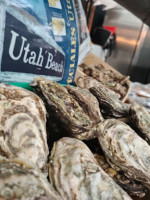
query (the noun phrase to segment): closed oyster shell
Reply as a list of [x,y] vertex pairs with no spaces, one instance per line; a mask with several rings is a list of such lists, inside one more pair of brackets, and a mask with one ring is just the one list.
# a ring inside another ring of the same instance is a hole
[[73,87],[69,85],[66,86],[66,87],[68,91],[79,104],[83,109],[85,113],[89,116],[93,123],[96,124],[103,121],[104,120],[100,112],[99,105],[99,104],[97,100],[94,95],[93,95],[86,89],[82,89],[78,87]]
[[116,71],[109,69],[111,68],[107,69],[106,68],[102,63],[97,65],[88,65],[84,63],[80,65],[80,69],[87,75],[94,78],[98,81],[102,83],[103,85],[107,86],[107,87],[120,95],[120,100],[123,100],[125,97],[129,88],[130,83],[129,78],[129,77],[124,76]]
[[132,200],[112,179],[100,168],[95,159],[93,155],[86,145],[82,142],[76,139],[70,138],[62,138],[54,144],[51,154],[49,166],[49,174],[50,180],[52,184],[60,196],[65,200],[111,200],[113,199],[118,200]]
[[83,75],[83,76],[76,77],[75,82],[76,86],[77,86],[83,89],[88,89],[92,87],[98,87],[100,84],[97,80],[91,77],[87,76],[84,74]]
[[37,77],[34,81],[34,82],[30,84],[41,97],[45,102],[49,116],[54,118],[57,124],[58,128],[64,132],[65,132],[65,136],[72,136],[82,140],[86,140],[95,137],[96,131],[96,127],[93,126],[93,124],[88,115],[86,115],[75,99],[69,94],[66,88],[57,83],[41,77]]
[[129,107],[118,99],[110,90],[103,86],[101,87],[93,87],[89,89],[92,94],[98,99],[100,107],[100,109],[102,113],[106,118],[113,117],[118,118],[127,117],[129,113]]
[[61,199],[56,193],[52,187],[48,182],[47,180],[40,171],[36,171],[23,163],[16,162],[9,160],[1,160],[0,163],[0,199],[3,200],[32,200],[39,200],[37,199],[44,200],[59,200]]
[[75,78],[75,85],[82,89],[88,89],[92,87],[102,87],[107,88],[108,91],[112,91],[110,92],[112,93],[119,99],[121,98],[120,94],[116,93],[112,90],[110,90],[107,86],[102,84],[102,83],[98,81],[94,78],[86,75],[80,70],[82,68],[78,67]]
[[131,119],[133,124],[136,128],[136,130],[137,128],[139,133],[148,143],[149,145],[150,143],[150,115],[148,111],[142,106],[138,105],[140,104],[135,103],[131,105],[130,109]]
[[123,171],[117,171],[111,167],[107,161],[106,157],[103,155],[98,154],[94,154],[94,156],[96,159],[101,168],[111,177],[112,177],[115,182],[124,190],[131,196],[135,198],[139,197],[140,198],[144,197],[146,193],[146,188],[141,184],[131,179],[126,177],[122,172]]
[[38,96],[31,92],[22,88],[17,87],[1,83],[0,86],[0,155],[9,158],[18,158],[22,160],[26,160],[28,163],[38,167],[40,169],[44,169],[47,161],[48,152],[49,153],[47,144],[46,125],[46,111],[44,105],[42,101]]
[[133,179],[134,180],[138,181],[144,185],[149,189],[150,189],[150,146],[127,125],[124,123],[118,120],[112,119],[107,119],[103,124],[99,124],[99,141],[102,148],[107,157],[111,160],[110,161],[120,168],[128,177]]

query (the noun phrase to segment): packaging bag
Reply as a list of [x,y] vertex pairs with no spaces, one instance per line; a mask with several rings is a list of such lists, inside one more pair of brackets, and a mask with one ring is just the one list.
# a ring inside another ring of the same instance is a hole
[[78,32],[76,21],[74,5],[72,0],[8,0],[0,0],[0,81],[21,82],[31,82],[35,76],[41,75],[55,81],[65,84],[70,84],[73,82],[78,61],[78,53],[79,49]]
[[91,40],[89,32],[87,25],[87,21],[86,17],[82,4],[81,0],[74,0],[76,16],[77,16],[77,22],[79,33],[79,44],[80,42],[79,49],[79,57],[78,64],[81,64],[83,61],[91,51],[92,47],[91,44]]

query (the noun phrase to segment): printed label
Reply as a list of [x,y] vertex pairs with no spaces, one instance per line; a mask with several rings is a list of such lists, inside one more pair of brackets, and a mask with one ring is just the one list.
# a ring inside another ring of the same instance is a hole
[[64,76],[63,75],[65,63],[65,56],[58,51],[52,46],[45,41],[43,41],[45,40],[34,33],[25,25],[9,13],[6,13],[6,23],[4,37],[4,43],[2,59],[1,70],[3,72],[16,72],[29,73],[33,74],[60,77]]

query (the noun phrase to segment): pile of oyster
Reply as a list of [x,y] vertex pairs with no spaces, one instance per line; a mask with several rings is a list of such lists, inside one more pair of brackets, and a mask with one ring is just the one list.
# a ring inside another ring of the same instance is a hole
[[13,199],[54,200],[130,200],[144,197],[146,193],[150,188],[150,116],[146,109],[136,104],[128,106],[119,100],[117,96],[108,88],[103,85],[99,85],[88,89],[82,89],[78,87],[66,86],[62,86],[57,83],[41,77],[38,77],[29,85],[35,89],[36,94],[24,89],[2,83],[0,85],[0,199],[5,200]]
[[[75,78],[75,84],[80,87],[83,88],[89,88],[92,86],[99,86],[100,84],[104,85],[108,88],[112,90],[117,96],[118,94],[118,98],[123,101],[126,97],[128,93],[130,85],[130,81],[128,76],[124,76],[118,72],[113,69],[109,66],[104,66],[108,64],[104,63],[103,65],[103,62],[98,64],[93,65],[93,64],[86,63],[86,61],[82,64],[78,66],[77,71]],[[90,56],[91,59],[94,59],[92,58],[94,57]],[[97,59],[96,56],[95,59]]]

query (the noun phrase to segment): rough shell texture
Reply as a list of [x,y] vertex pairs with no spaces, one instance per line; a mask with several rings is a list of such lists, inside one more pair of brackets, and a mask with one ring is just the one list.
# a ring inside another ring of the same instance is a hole
[[149,189],[150,189],[150,146],[127,125],[124,123],[114,119],[109,119],[104,122],[104,123],[99,125],[99,141],[101,146],[103,150],[106,155],[111,161],[113,163],[126,173],[126,175],[131,178],[138,181],[144,185]]
[[142,106],[138,105],[140,104],[135,103],[133,104],[132,104],[130,108],[131,118],[133,124],[138,130],[140,135],[150,144],[150,115],[148,111]]
[[46,111],[44,105],[42,101],[38,96],[31,92],[27,90],[17,87],[1,83],[0,86],[0,155],[9,158],[19,158],[26,161],[31,164],[36,165],[39,169],[44,169],[47,161],[48,151],[46,129]]
[[78,78],[75,79],[75,84],[79,87],[83,89],[88,89],[92,87],[98,87],[99,86],[99,82],[95,79],[91,77],[87,76],[84,74],[83,75],[78,77]]
[[112,177],[115,182],[131,196],[135,198],[139,197],[140,198],[144,197],[146,193],[146,188],[141,184],[131,179],[126,177],[122,172],[121,170],[119,171],[117,171],[111,167],[107,160],[105,156],[101,154],[94,154],[94,156],[96,159],[101,168],[111,177]]
[[49,116],[53,117],[59,128],[60,129],[65,130],[66,134],[67,135],[75,137],[82,140],[85,139],[90,139],[94,137],[95,137],[95,127],[93,127],[93,124],[88,115],[85,114],[83,110],[75,100],[68,92],[66,88],[57,83],[41,77],[37,77],[30,85],[35,88],[36,91],[41,97],[45,102],[47,106],[47,109]]
[[107,69],[101,64],[97,65],[93,65],[81,64],[80,66],[85,74],[96,79],[96,80],[100,82],[104,85],[108,87],[108,88],[112,90],[116,93],[120,95],[120,100],[123,100],[127,93],[127,91],[129,87],[130,81],[129,82],[129,77],[123,76],[123,75],[113,71],[114,70]]
[[99,82],[95,79],[84,74],[81,70],[77,69],[75,80],[75,82],[76,86],[77,86],[82,89],[88,89],[92,87],[102,87],[107,88],[108,91],[112,91],[110,92],[112,93],[119,99],[121,98],[119,94],[115,93],[114,91],[109,89],[108,87],[104,85],[100,82]]
[[117,200],[132,200],[98,165],[93,155],[86,145],[82,142],[76,139],[70,138],[63,138],[56,142],[52,150],[50,159],[49,168],[49,174],[51,182],[54,187],[61,197],[65,200],[110,200],[114,199]]
[[79,104],[83,109],[85,113],[89,116],[93,123],[96,124],[103,121],[104,120],[100,112],[99,105],[98,101],[97,100],[94,95],[93,95],[86,89],[82,89],[78,87],[74,87],[67,85],[66,87],[68,91]]
[[128,106],[119,100],[110,90],[103,86],[99,87],[94,87],[89,89],[92,94],[98,99],[100,106],[101,111],[105,117],[112,117],[119,118],[128,116],[129,110]]
[[10,161],[2,160],[0,162],[0,199],[3,200],[40,200],[59,200],[61,199],[56,193],[52,187],[45,178],[39,171],[35,171],[31,168],[22,163]]

